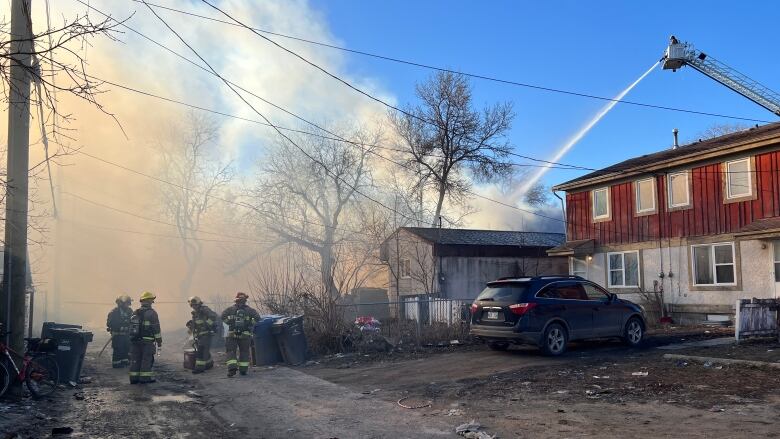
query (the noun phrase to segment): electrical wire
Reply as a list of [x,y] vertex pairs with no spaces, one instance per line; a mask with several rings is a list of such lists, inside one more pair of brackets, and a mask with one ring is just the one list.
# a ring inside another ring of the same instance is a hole
[[246,26],[235,22],[207,16],[175,8],[137,0],[131,0],[137,3],[145,3],[157,8],[210,21],[237,27],[243,27],[261,33],[350,53],[431,70],[461,75],[476,79],[543,91],[580,97],[604,101],[608,101],[655,109],[746,121],[764,123],[770,123],[770,121],[759,119],[672,107],[625,100],[618,100],[613,98],[532,84],[485,75],[455,70],[365,51],[353,49],[271,31],[252,26]]

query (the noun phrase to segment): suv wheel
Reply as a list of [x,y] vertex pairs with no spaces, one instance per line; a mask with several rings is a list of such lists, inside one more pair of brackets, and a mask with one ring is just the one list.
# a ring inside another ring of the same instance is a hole
[[488,343],[488,347],[492,350],[497,351],[506,351],[509,347],[509,343],[505,342],[490,342],[492,343]]
[[541,349],[546,355],[557,356],[562,354],[565,352],[568,339],[568,335],[566,329],[561,325],[557,323],[552,323],[545,329],[541,345]]
[[636,317],[632,317],[627,323],[625,327],[623,337],[626,343],[630,346],[634,347],[640,345],[642,341],[644,334],[644,329],[642,324],[640,320]]

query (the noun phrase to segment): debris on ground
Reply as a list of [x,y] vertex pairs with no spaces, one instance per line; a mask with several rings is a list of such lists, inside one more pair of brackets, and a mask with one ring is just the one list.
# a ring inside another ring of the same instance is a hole
[[451,416],[449,417],[456,416],[461,416],[464,414],[463,410],[457,409],[450,409],[446,414],[446,416]]
[[79,400],[84,400],[85,398],[85,396],[83,392],[78,392],[73,395],[74,399]]
[[74,432],[72,427],[53,427],[51,431],[52,436],[57,435],[68,435]]
[[494,439],[495,437],[482,430],[482,425],[473,420],[471,422],[459,425],[455,430],[456,434],[469,439]]
[[642,376],[642,377],[650,375],[649,374],[649,372],[645,371],[641,371],[637,372],[634,372],[633,371],[632,376]]
[[397,403],[400,406],[407,409],[419,409],[429,407],[433,406],[432,405],[432,401],[427,401],[429,402],[415,405],[410,405],[404,404],[404,400],[405,401],[411,397],[405,397],[398,400]]

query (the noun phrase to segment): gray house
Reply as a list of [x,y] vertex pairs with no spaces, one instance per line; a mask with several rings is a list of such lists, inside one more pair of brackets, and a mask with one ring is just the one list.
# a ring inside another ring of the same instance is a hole
[[485,283],[502,277],[568,274],[568,261],[566,257],[548,256],[547,250],[564,243],[565,235],[561,233],[548,233],[413,227],[403,227],[398,229],[382,243],[380,250],[381,259],[388,265],[388,294],[391,300],[401,299],[405,297],[418,296],[455,299],[473,299],[484,289]]

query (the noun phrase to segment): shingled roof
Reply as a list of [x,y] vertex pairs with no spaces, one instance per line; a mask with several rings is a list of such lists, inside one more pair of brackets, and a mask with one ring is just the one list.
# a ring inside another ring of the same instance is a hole
[[560,233],[506,231],[487,230],[436,228],[405,227],[401,229],[414,234],[428,241],[445,245],[506,246],[541,247],[554,247],[565,243],[565,234]]
[[666,149],[661,151],[632,158],[557,185],[552,189],[559,190],[568,190],[587,185],[589,181],[601,177],[599,181],[621,178],[627,173],[631,173],[664,163],[697,156],[704,153],[730,149],[730,148],[749,143],[774,138],[780,136],[780,122],[769,124],[681,146],[675,149]]

